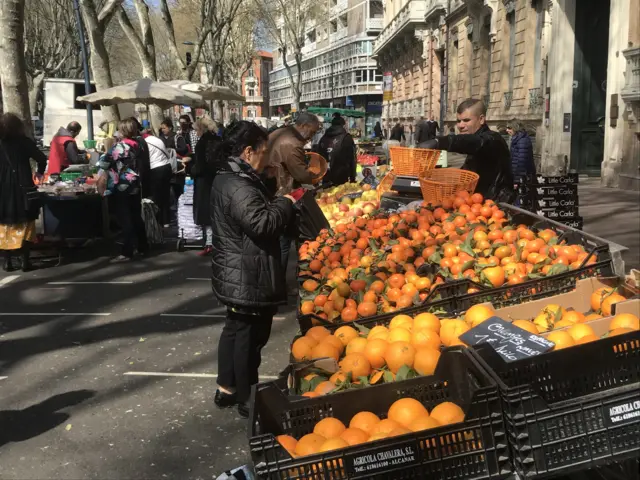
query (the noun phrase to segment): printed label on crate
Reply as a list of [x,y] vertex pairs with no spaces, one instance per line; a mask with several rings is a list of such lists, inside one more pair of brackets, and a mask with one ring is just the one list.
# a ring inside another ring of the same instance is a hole
[[551,186],[545,185],[530,185],[525,187],[521,187],[521,192],[531,195],[536,199],[542,198],[542,199],[562,197],[578,197],[578,190],[577,185],[555,185]]
[[573,220],[579,218],[579,213],[577,208],[569,209],[542,209],[538,208],[534,210],[536,214],[553,220]]
[[575,229],[582,230],[584,224],[583,219],[584,218],[578,216],[576,220],[564,220],[559,223],[561,223],[565,225]]
[[579,175],[576,173],[569,173],[562,176],[546,176],[538,175],[528,177],[539,184],[553,185],[560,184],[575,184],[579,182]]
[[419,464],[418,449],[417,441],[409,441],[389,447],[379,448],[356,454],[344,456],[344,466],[349,477],[362,478],[370,478],[374,475],[386,471],[390,471]]
[[605,423],[609,426],[615,426],[640,421],[640,399],[636,400],[630,400],[614,405],[606,405],[601,408],[603,408]]
[[533,202],[537,208],[576,208],[578,207],[578,198],[547,197],[549,198],[539,198]]
[[470,346],[480,345],[488,342],[496,352],[507,362],[511,362],[543,354],[553,348],[555,344],[541,336],[533,334],[512,324],[509,322],[494,316],[481,323],[477,326],[471,329],[459,337],[461,341]]

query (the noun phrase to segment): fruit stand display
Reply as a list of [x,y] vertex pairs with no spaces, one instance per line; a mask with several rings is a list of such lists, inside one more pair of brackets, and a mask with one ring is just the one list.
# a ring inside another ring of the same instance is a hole
[[255,470],[260,478],[289,479],[341,479],[408,478],[461,479],[552,478],[596,467],[605,479],[604,465],[623,465],[635,473],[640,453],[640,292],[615,276],[608,243],[539,216],[460,191],[436,204],[398,212],[383,212],[370,196],[377,192],[348,185],[322,193],[317,199],[333,228],[300,245],[298,270],[300,287],[298,318],[302,330],[291,342],[290,361],[279,379],[253,388],[249,443]]

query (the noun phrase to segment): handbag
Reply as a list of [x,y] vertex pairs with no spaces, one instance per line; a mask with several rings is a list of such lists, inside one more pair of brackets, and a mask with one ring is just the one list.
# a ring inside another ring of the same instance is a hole
[[315,196],[313,191],[307,190],[295,205],[297,211],[296,222],[298,229],[298,238],[301,240],[312,240],[316,238],[322,229],[329,229],[330,225],[316,201]]
[[0,150],[3,156],[8,163],[16,179],[16,183],[20,186],[23,194],[22,196],[24,200],[24,210],[30,218],[38,217],[39,212],[43,205],[41,193],[38,190],[34,185],[25,186],[20,183],[17,168],[13,164],[2,142],[0,142]]

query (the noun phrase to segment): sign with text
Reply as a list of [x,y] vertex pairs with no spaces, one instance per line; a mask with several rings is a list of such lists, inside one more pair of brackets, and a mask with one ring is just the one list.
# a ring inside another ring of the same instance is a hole
[[398,470],[419,464],[418,449],[417,441],[409,441],[390,446],[373,449],[369,449],[363,452],[344,456],[344,466],[349,478],[372,478],[377,474],[390,471]]
[[496,352],[507,362],[511,362],[539,355],[551,350],[555,344],[541,336],[533,334],[502,319],[494,316],[481,323],[468,331],[459,337],[461,341],[470,346],[480,345],[488,342]]
[[393,72],[385,72],[383,76],[383,101],[391,101],[393,98]]
[[605,424],[608,426],[615,426],[640,421],[640,398],[636,398],[634,399],[629,399],[613,405],[603,405],[603,409]]

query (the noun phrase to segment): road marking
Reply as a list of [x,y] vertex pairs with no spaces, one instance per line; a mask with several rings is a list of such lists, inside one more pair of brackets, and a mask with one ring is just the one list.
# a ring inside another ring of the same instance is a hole
[[[191,373],[157,372],[149,372],[131,371],[123,373],[123,375],[130,376],[145,376],[168,377],[178,377],[201,378],[217,378],[218,374],[216,373]],[[279,378],[278,376],[260,375],[259,378],[265,380],[275,380]]]
[[84,285],[111,284],[115,285],[126,284],[132,284],[132,281],[107,281],[103,282],[95,281],[84,281],[80,282],[48,282],[47,285]]
[[10,275],[12,276],[7,276],[0,280],[0,288],[1,288],[6,285],[20,277],[20,275]]
[[183,317],[204,318],[226,318],[226,315],[208,314],[176,314],[162,313],[164,314],[160,314],[160,316],[169,317]]
[[35,312],[33,313],[19,312],[17,313],[0,313],[0,316],[110,316],[112,313],[71,313],[67,312],[49,313],[41,313]]
[[0,376],[0,380],[6,379],[9,377],[5,376]]

